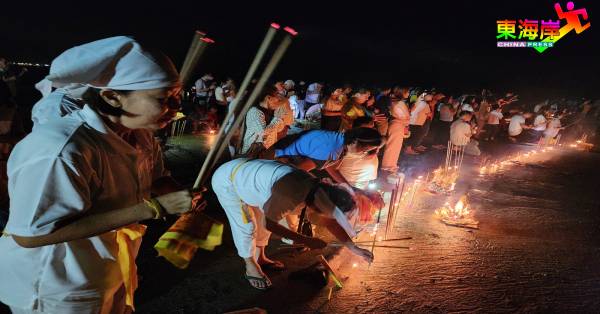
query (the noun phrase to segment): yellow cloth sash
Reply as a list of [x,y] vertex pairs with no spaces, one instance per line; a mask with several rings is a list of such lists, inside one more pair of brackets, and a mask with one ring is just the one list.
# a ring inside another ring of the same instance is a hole
[[[238,171],[241,167],[243,165],[247,162],[249,161],[247,160],[243,162],[242,162],[235,166],[230,176],[230,181],[232,182],[232,186],[235,177]],[[244,205],[242,203],[240,207],[240,208],[244,224],[250,223],[249,222],[249,214],[244,210],[246,209]]]
[[118,246],[118,260],[126,292],[126,304],[134,310],[134,293],[138,286],[137,269],[135,262],[135,257],[139,248],[135,241],[144,235],[147,227],[145,225],[137,224],[133,224],[117,230],[116,234],[116,238]]

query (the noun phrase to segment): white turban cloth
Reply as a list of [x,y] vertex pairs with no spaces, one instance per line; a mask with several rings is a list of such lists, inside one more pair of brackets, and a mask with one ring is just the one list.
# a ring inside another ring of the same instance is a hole
[[32,111],[32,118],[35,123],[42,123],[54,117],[59,117],[72,110],[61,108],[63,97],[49,97],[53,87],[58,88],[55,93],[59,93],[68,98],[77,99],[90,87],[118,90],[144,90],[162,88],[176,87],[181,85],[177,71],[171,61],[164,55],[157,53],[152,53],[142,47],[134,39],[124,36],[117,36],[88,43],[68,49],[52,61],[49,75],[35,86],[44,96],[34,107]]

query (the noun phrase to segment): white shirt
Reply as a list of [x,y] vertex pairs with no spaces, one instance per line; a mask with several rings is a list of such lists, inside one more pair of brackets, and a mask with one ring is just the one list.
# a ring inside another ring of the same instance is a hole
[[452,123],[450,130],[450,139],[453,144],[459,146],[463,146],[468,144],[472,135],[472,130],[470,124],[466,123],[461,118]]
[[212,179],[212,185],[219,185],[229,180],[229,178],[222,178],[222,176],[229,176],[236,171],[232,182],[236,192],[239,197],[245,204],[256,207],[264,211],[264,206],[267,201],[271,197],[273,185],[284,176],[295,170],[293,167],[273,160],[262,160],[258,159],[252,160],[243,158],[239,159],[235,159],[224,164],[217,169]]
[[546,130],[547,122],[546,118],[543,115],[539,114],[541,115],[537,115],[534,121],[534,130],[538,131],[542,131]]
[[557,136],[560,128],[561,127],[561,123],[559,118],[552,118],[548,123],[547,129],[543,132],[546,137],[551,137],[553,138]]
[[508,131],[510,136],[515,136],[519,135],[523,131],[522,124],[525,124],[525,118],[521,115],[516,114],[512,117],[509,124],[509,129]]
[[299,109],[298,102],[298,97],[297,95],[293,95],[288,98],[289,104],[293,114],[293,117],[296,117]]
[[222,87],[221,86],[217,86],[215,90],[215,99],[220,102],[225,102],[227,101],[225,95],[224,96],[224,91]]
[[365,184],[369,181],[377,179],[377,172],[379,161],[376,154],[364,156],[363,154],[359,154],[347,153],[343,158],[338,169],[345,179],[353,186],[359,188],[365,188]]
[[503,118],[503,114],[501,112],[497,111],[493,111],[489,114],[487,123],[492,125],[496,125],[500,124],[500,120]]
[[422,126],[425,122],[429,113],[430,113],[430,108],[428,104],[428,103],[423,100],[418,100],[420,101],[417,101],[411,113],[410,122],[411,125],[417,125]]
[[207,88],[206,82],[202,79],[198,79],[195,83],[196,93],[196,95],[203,97],[207,97],[208,96],[208,92],[204,91],[205,92],[200,91]]
[[[9,220],[4,232],[21,236],[36,236],[50,234],[60,221],[87,212],[108,210],[132,206],[141,202],[150,195],[151,182],[165,174],[160,149],[151,132],[143,130],[135,131],[138,147],[133,147],[105,126],[98,114],[86,105],[80,110],[63,117],[53,119],[38,127],[15,146],[8,162],[9,192],[11,203]],[[122,276],[117,262],[118,250],[114,230],[98,236],[36,248],[22,248],[10,236],[0,237],[0,300],[8,305],[25,309],[37,309],[41,311],[57,302],[69,306],[82,303],[101,306],[104,298],[113,293],[122,285]]]
[[398,120],[402,122],[407,126],[410,120],[410,113],[408,107],[404,101],[394,101],[390,109],[390,113],[393,118],[393,119]]
[[461,111],[465,111],[474,112],[474,111],[473,107],[469,104],[463,104],[461,108]]
[[320,91],[317,88],[319,84],[317,83],[313,83],[308,86],[307,91],[305,98],[305,102],[315,104],[319,102]]

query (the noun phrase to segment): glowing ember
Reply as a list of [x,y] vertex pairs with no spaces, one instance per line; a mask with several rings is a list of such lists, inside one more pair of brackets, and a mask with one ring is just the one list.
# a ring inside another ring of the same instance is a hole
[[435,211],[435,214],[440,218],[442,222],[448,225],[467,228],[478,229],[478,222],[471,217],[471,213],[468,206],[467,199],[466,195],[461,197],[457,203],[452,207],[448,202],[441,208]]
[[485,166],[484,166],[480,168],[480,172],[478,172],[482,175],[485,175],[487,171],[487,167]]
[[583,142],[581,140],[577,140],[576,142],[577,144],[581,144]]
[[357,263],[353,263],[352,266],[352,268],[357,268],[358,266],[358,264]]
[[575,144],[571,144],[570,147],[575,148],[578,146]]
[[209,132],[211,134],[215,134],[216,131],[211,129]]

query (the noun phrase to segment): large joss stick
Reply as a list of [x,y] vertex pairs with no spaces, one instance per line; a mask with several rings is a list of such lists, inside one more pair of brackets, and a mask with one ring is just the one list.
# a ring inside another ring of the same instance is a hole
[[211,149],[196,180],[194,187],[200,187],[205,181],[211,168],[215,165],[218,159],[228,145],[234,132],[233,131],[238,129],[243,121],[245,120],[245,116],[251,105],[255,102],[267,81],[277,66],[292,41],[293,36],[295,36],[296,32],[290,29],[274,53],[258,81],[255,88],[248,98],[236,117],[230,129]]
[[205,33],[200,32],[196,31],[193,37],[192,42],[189,49],[181,69],[180,70],[180,79],[184,87],[191,76],[197,64],[200,57],[204,52],[209,44],[214,43],[212,39],[207,38]]
[[[231,138],[236,131],[244,129],[245,115],[240,114],[244,107],[242,100],[246,94],[246,91],[251,81],[255,74],[257,69],[276,33],[280,29],[280,25],[276,23],[272,23],[249,69],[235,98],[230,106],[231,110],[229,110],[225,120],[224,136],[228,131],[233,130],[229,140],[223,140],[221,143],[218,139],[215,144],[217,157],[221,155],[226,147],[229,145]],[[213,169],[220,158],[214,158],[208,169]],[[234,117],[242,119],[240,123],[234,128],[235,121]],[[240,141],[242,140],[242,136],[240,136]]]
[[[199,210],[192,210],[179,218],[159,240],[155,246],[160,256],[164,256],[171,263],[180,268],[186,268],[193,257],[198,248],[212,250],[216,245],[220,245],[223,227],[223,224],[213,220]],[[278,27],[276,28],[272,26],[267,33],[265,39],[261,45],[249,72],[246,77],[252,77],[265,52],[270,44]],[[204,170],[204,176],[207,172],[208,166],[212,164],[212,160],[215,156],[216,150],[215,146],[212,146],[203,164],[201,172],[193,187],[194,190],[199,190],[201,185],[206,178],[201,176]],[[224,135],[224,128],[221,128],[217,137],[222,139]],[[249,79],[246,79],[244,88],[247,88]],[[186,67],[189,67],[189,61],[186,60]],[[227,119],[231,118],[231,113],[227,115]],[[228,130],[232,133],[232,129]]]
[[[250,82],[263,58],[275,35],[280,26],[276,24],[271,24],[260,46],[236,96],[231,105],[231,110],[229,110],[224,120],[226,123],[231,120],[236,111],[240,111],[241,101]],[[213,146],[212,146],[207,155],[193,187],[194,189],[198,189],[204,182],[210,168],[212,168],[218,158],[221,143],[229,143],[225,139],[229,134],[233,135],[233,131],[237,129],[233,126],[220,128]],[[236,115],[235,118],[234,125],[240,119],[240,115]]]
[[205,37],[206,35],[205,33],[200,31],[196,31],[193,36],[192,41],[185,56],[184,61],[180,69],[180,75],[182,71],[182,70],[188,67],[194,50],[199,43],[201,39]]

